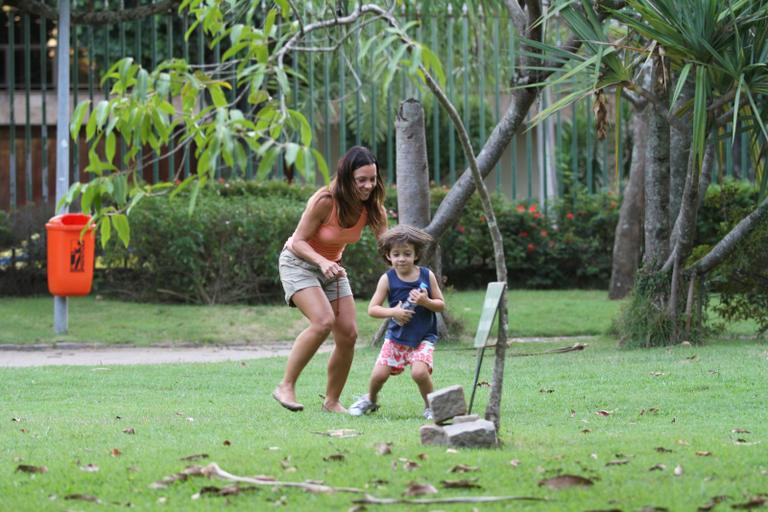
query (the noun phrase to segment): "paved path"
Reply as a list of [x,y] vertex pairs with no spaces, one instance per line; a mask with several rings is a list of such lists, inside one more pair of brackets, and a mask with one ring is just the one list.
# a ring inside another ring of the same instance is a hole
[[[269,344],[233,346],[187,347],[102,347],[42,348],[22,350],[0,349],[0,367],[22,367],[56,365],[92,365],[97,366],[139,364],[196,363],[245,360],[288,355],[292,342],[275,342]],[[320,352],[330,352],[332,343],[326,343],[320,348]]]
[[[55,347],[44,345],[0,345],[0,367],[24,367],[58,365],[102,366],[140,364],[206,363],[226,361],[236,361],[289,355],[292,342],[268,342],[257,345],[232,345],[177,347],[169,346],[155,347],[109,346],[82,344],[61,344]],[[588,341],[593,336],[576,336],[574,337],[546,337],[510,338],[509,343],[569,342]],[[318,352],[330,352],[333,346],[332,342],[325,342]]]

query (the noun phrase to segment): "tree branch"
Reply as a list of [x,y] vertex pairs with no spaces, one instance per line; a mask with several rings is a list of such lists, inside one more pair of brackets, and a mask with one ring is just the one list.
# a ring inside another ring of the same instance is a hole
[[708,254],[686,269],[686,273],[692,273],[700,275],[705,275],[722,263],[737,247],[739,243],[751,233],[768,215],[768,196],[758,206],[758,207],[742,220],[727,234],[715,246]]
[[[71,25],[91,25],[92,26],[139,20],[155,14],[168,13],[176,9],[182,0],[165,0],[160,2],[128,9],[109,11],[97,11],[90,9],[82,9],[73,11],[71,15]],[[50,6],[39,0],[5,0],[5,5],[11,6],[26,14],[32,14],[54,20],[58,20],[59,16],[58,9]]]

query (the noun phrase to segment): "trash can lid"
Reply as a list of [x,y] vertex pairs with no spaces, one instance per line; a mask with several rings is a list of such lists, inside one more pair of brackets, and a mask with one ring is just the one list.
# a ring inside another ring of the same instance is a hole
[[[79,213],[65,213],[51,218],[46,224],[46,228],[62,230],[82,230],[84,226],[88,223],[91,217],[90,215]],[[91,226],[91,229],[95,229],[95,226]]]

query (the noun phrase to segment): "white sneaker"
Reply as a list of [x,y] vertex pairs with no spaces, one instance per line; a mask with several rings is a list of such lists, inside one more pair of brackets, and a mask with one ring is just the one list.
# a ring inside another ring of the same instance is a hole
[[368,395],[364,395],[354,402],[348,409],[349,414],[353,416],[361,416],[375,411],[380,407],[369,399]]
[[433,420],[433,414],[431,408],[425,408],[423,413],[423,417],[427,420]]

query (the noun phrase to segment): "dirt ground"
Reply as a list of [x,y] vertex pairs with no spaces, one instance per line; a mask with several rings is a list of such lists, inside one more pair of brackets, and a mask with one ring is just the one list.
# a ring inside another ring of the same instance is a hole
[[[23,350],[8,348],[0,349],[0,367],[22,367],[56,365],[110,366],[115,365],[142,364],[202,363],[245,360],[288,355],[291,346],[291,342],[276,342],[249,346],[174,347],[83,347],[61,348],[36,348]],[[332,348],[332,343],[326,343],[320,348],[320,352],[329,352]]]

